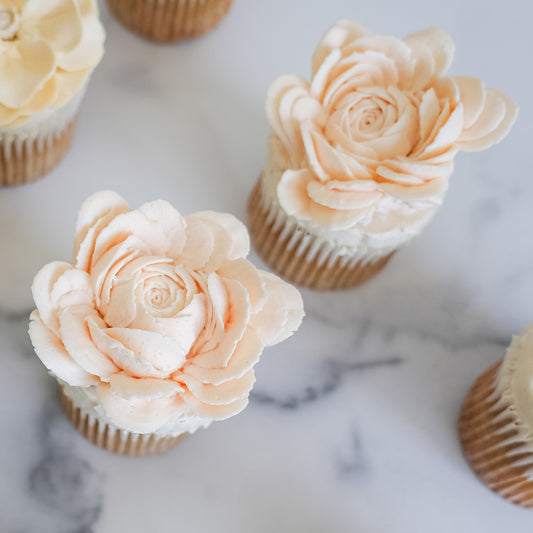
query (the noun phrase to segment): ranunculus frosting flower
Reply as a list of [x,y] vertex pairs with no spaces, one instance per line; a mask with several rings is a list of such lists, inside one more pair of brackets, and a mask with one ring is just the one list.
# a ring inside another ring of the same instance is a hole
[[45,109],[61,107],[80,88],[103,55],[104,30],[99,20],[97,0],[0,0],[0,127],[15,127],[24,123],[28,118]]
[[120,428],[139,433],[153,432],[175,419],[191,417],[204,420],[223,419],[238,413],[245,407],[255,378],[253,369],[264,347],[278,343],[291,335],[300,324],[303,314],[302,299],[295,288],[271,274],[258,270],[245,258],[249,250],[249,238],[245,227],[231,215],[203,211],[183,217],[166,201],[153,201],[133,211],[119,195],[108,191],[95,194],[82,205],[77,223],[73,264],[58,261],[47,265],[35,276],[32,290],[37,309],[32,313],[29,332],[37,354],[54,376],[71,386],[93,388],[108,420]]
[[375,214],[397,210],[402,216],[397,223],[409,222],[409,206],[415,206],[414,216],[420,218],[425,210],[432,211],[445,193],[457,150],[481,150],[501,140],[516,118],[516,106],[510,98],[496,89],[486,89],[481,79],[463,76],[443,77],[453,58],[454,46],[450,36],[438,29],[423,30],[400,40],[393,37],[373,35],[371,31],[355,22],[343,20],[333,26],[320,42],[313,56],[311,82],[297,76],[283,76],[273,83],[268,94],[267,112],[274,134],[271,144],[283,161],[284,170],[277,186],[278,201],[284,210],[297,219],[335,230],[343,230],[370,223]]

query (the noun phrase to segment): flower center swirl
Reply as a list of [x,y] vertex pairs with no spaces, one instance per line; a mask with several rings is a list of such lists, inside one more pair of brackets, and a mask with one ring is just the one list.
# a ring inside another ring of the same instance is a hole
[[5,41],[10,41],[15,39],[20,25],[20,17],[18,13],[15,9],[0,6],[0,40]]

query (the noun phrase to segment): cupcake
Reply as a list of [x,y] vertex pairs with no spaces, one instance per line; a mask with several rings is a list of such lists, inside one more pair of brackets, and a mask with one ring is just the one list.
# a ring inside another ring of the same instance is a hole
[[491,367],[477,379],[467,396],[462,407],[459,424],[460,439],[465,456],[473,470],[480,480],[496,493],[515,504],[533,509],[533,324],[523,331],[521,335],[514,337],[503,359]]
[[226,15],[232,4],[233,0],[107,0],[108,6],[115,17],[128,29],[148,39],[160,42],[169,42],[201,36],[215,28]]
[[283,277],[297,284],[317,289],[341,289],[358,285],[382,269],[396,251],[421,232],[442,203],[457,150],[473,151],[483,149],[501,140],[507,133],[516,117],[516,106],[510,98],[498,90],[485,88],[481,79],[466,77],[444,77],[455,50],[450,37],[439,29],[422,30],[403,39],[376,35],[355,22],[344,20],[335,24],[321,40],[313,56],[311,82],[296,76],[282,76],[269,88],[266,109],[271,127],[266,164],[249,200],[249,217],[252,242],[259,254],[271,268]]
[[92,443],[115,453],[137,456],[165,451],[196,430],[237,414],[245,408],[254,380],[254,368],[264,348],[280,342],[297,330],[303,315],[302,300],[297,290],[273,275],[256,269],[245,257],[249,250],[249,238],[245,227],[231,215],[205,211],[182,217],[169,203],[160,200],[148,203],[133,211],[118,194],[106,191],[91,196],[82,206],[77,221],[73,263],[55,262],[44,266],[34,279],[32,291],[37,309],[31,315],[29,333],[37,355],[58,382],[63,410],[76,429]]
[[0,7],[0,185],[5,186],[23,184],[34,180],[49,172],[64,156],[72,140],[77,113],[91,73],[102,57],[105,33],[99,20],[96,0],[4,0]]

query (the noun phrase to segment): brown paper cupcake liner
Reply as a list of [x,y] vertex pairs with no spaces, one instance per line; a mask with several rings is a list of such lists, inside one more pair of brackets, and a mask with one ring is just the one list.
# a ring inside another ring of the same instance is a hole
[[249,226],[252,244],[257,252],[273,271],[290,282],[300,286],[320,290],[337,290],[351,288],[361,284],[371,278],[386,266],[394,252],[376,259],[368,260],[343,256],[336,256],[334,248],[327,243],[318,244],[313,236],[297,227],[289,224],[286,216],[284,221],[279,219],[280,211],[269,208],[262,196],[261,179],[259,179],[252,192],[248,204]]
[[524,443],[520,438],[515,417],[508,406],[502,404],[500,397],[495,392],[497,375],[501,364],[500,360],[477,379],[467,396],[462,407],[459,423],[459,432],[464,454],[476,475],[492,490],[512,503],[533,509],[533,453],[524,449]]
[[152,434],[140,434],[113,428],[104,422],[88,414],[83,413],[81,409],[75,406],[71,399],[66,395],[63,389],[59,387],[61,405],[64,413],[72,424],[82,436],[95,445],[113,453],[128,456],[147,456],[162,453],[175,447],[188,433],[183,434],[176,437],[157,437]]
[[63,130],[46,136],[22,140],[0,141],[0,186],[16,186],[31,182],[43,176],[52,170],[64,156],[71,144],[75,129],[75,118]]
[[233,0],[107,0],[108,6],[113,14],[125,27],[146,38],[160,42],[170,42],[182,39],[197,37],[203,35],[216,27],[230,9]]

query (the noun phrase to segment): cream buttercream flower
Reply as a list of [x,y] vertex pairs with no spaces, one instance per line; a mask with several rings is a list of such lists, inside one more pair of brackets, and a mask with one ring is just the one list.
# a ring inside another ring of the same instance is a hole
[[80,88],[103,55],[104,31],[98,17],[97,0],[0,0],[0,127],[15,127],[25,122],[31,116],[47,108],[57,108],[66,102]]
[[111,192],[100,192],[88,199],[81,208],[77,224],[73,264],[57,262],[45,266],[36,276],[32,288],[37,310],[32,313],[29,332],[37,354],[45,365],[56,377],[72,386],[94,387],[107,417],[120,428],[142,433],[155,431],[169,421],[181,416],[195,416],[207,419],[224,419],[237,413],[245,407],[255,378],[253,369],[264,347],[283,341],[299,326],[303,315],[302,300],[297,290],[271,274],[258,270],[245,258],[249,250],[249,238],[245,228],[233,215],[203,212],[183,217],[165,201],[149,202],[133,212],[121,197]]
[[[279,202],[287,214],[331,229],[349,229],[363,221],[370,222],[374,213],[414,201],[440,199],[447,187],[457,150],[481,150],[501,140],[514,122],[517,110],[513,101],[501,91],[485,88],[481,79],[468,77],[443,77],[453,58],[454,46],[450,37],[439,29],[427,29],[402,39],[373,35],[371,31],[354,22],[343,20],[333,26],[320,42],[313,57],[312,82],[296,76],[282,76],[269,88],[267,112],[274,133],[273,146],[287,163],[277,187]],[[429,204],[428,213],[435,208]]]

